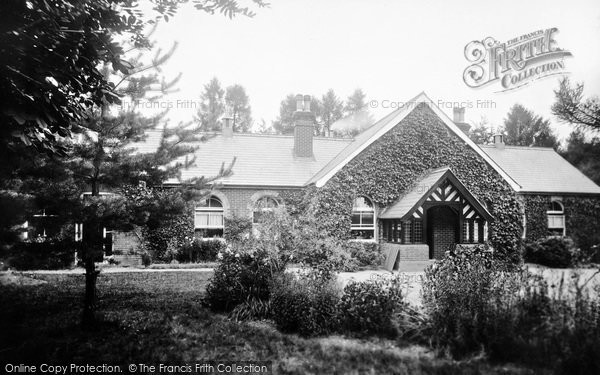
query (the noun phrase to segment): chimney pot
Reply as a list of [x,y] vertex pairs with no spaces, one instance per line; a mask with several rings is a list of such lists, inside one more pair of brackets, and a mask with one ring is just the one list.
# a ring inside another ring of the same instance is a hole
[[297,95],[296,96],[296,111],[301,112],[304,110],[304,102],[303,95],[299,94]]
[[504,135],[500,134],[496,134],[493,136],[494,142],[494,146],[499,149],[504,149],[505,145],[504,140]]
[[463,132],[467,134],[468,133],[471,126],[467,123],[466,124],[464,120],[465,108],[463,107],[454,107],[453,110],[453,121]]
[[304,95],[304,110],[305,112],[309,112],[311,111],[310,106],[311,108],[311,96],[309,95]]
[[232,138],[233,136],[233,118],[228,116],[224,117],[223,116],[222,127],[222,133],[225,138]]

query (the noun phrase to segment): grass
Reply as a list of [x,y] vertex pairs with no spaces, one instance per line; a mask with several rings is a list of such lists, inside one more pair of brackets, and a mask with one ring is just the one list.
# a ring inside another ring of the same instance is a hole
[[101,274],[98,281],[99,304],[98,309],[102,314],[102,321],[95,330],[85,331],[79,327],[84,277],[79,274],[38,274],[31,276],[48,282],[40,285],[0,285],[0,363],[21,363],[25,364],[46,363],[103,363],[127,367],[131,363],[176,364],[212,361],[272,361],[274,373],[281,374],[478,374],[530,373],[526,370],[514,367],[490,366],[483,358],[459,362],[436,358],[426,348],[417,346],[399,347],[395,342],[381,339],[359,340],[336,336],[308,339],[279,333],[269,322],[237,323],[202,307],[201,300],[210,273],[182,272],[162,272]]

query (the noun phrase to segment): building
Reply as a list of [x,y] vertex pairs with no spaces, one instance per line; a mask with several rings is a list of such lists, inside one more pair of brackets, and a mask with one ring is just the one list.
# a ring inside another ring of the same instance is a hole
[[[215,176],[224,163],[235,162],[232,175],[221,180],[221,188],[195,210],[195,226],[198,237],[223,237],[228,217],[242,217],[257,223],[263,212],[285,203],[284,195],[289,193],[310,194],[313,208],[332,235],[357,241],[379,242],[392,260],[422,260],[442,257],[450,245],[491,241],[497,248],[514,249],[521,239],[535,239],[550,234],[582,238],[586,234],[578,232],[582,222],[600,227],[600,212],[589,207],[599,207],[600,188],[551,149],[505,146],[501,136],[496,136],[493,145],[479,146],[467,137],[468,125],[464,123],[464,109],[455,109],[452,120],[423,92],[352,139],[314,137],[314,117],[310,110],[310,97],[298,95],[294,135],[236,134],[226,120],[222,133],[201,144],[196,154],[196,166],[182,171],[182,180],[200,176]],[[151,149],[157,135],[150,136],[140,150]],[[180,183],[174,180],[167,184]]]

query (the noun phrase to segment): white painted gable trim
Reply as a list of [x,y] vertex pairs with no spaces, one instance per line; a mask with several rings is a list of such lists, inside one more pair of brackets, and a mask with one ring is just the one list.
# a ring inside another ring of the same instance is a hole
[[512,188],[516,192],[520,191],[521,186],[513,179],[497,164],[462,131],[456,125],[423,91],[422,93],[408,102],[409,106],[407,106],[397,114],[389,119],[387,124],[383,127],[364,143],[330,171],[314,183],[318,187],[322,187],[342,168],[374,142],[398,124],[410,113],[417,107],[418,103],[426,103],[433,111],[446,125],[453,132],[467,144],[491,166],[495,171],[499,173]]

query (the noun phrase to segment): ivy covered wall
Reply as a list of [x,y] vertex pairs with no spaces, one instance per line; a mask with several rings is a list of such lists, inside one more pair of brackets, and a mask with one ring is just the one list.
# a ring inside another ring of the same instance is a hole
[[448,166],[480,202],[485,202],[496,220],[491,224],[490,239],[499,253],[514,259],[519,257],[517,250],[521,234],[521,206],[509,184],[472,149],[455,134],[451,132],[426,104],[420,104],[397,126],[372,144],[343,168],[321,188],[310,190],[312,207],[316,212],[322,225],[331,233],[339,237],[348,238],[350,233],[352,203],[355,196],[364,195],[370,197],[380,210],[395,201],[424,174],[431,169]]
[[[577,196],[562,196],[562,201],[565,210],[566,226],[566,232],[584,252],[588,252],[592,246],[600,244],[600,197],[595,197]],[[548,229],[547,212],[551,198],[549,195],[525,195],[524,198],[526,210],[526,220],[527,224],[526,239],[529,241],[533,241],[548,235]]]

